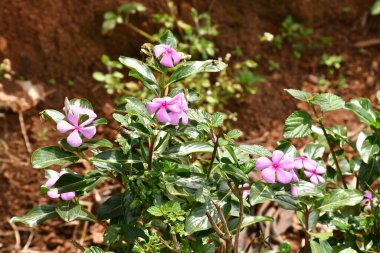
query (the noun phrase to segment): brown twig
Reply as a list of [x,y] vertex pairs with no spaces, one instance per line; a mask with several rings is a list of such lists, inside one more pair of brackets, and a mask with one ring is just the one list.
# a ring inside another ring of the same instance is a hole
[[226,242],[226,252],[231,252],[232,248],[232,236],[230,232],[228,227],[227,222],[223,213],[220,207],[217,203],[213,202],[213,204],[215,207],[221,220],[222,226],[223,226],[224,234],[224,238]]
[[179,253],[181,252],[181,248],[176,236],[177,235],[173,232],[171,233],[172,239],[174,243],[175,249],[174,247],[174,252]]
[[224,238],[225,235],[224,234],[217,225],[213,219],[210,213],[208,212],[210,211],[206,211],[206,215],[208,218],[208,219],[212,226],[215,232],[219,237]]
[[29,140],[25,126],[25,124],[23,114],[24,113],[20,112],[18,113],[19,117],[19,121],[21,129],[21,130],[24,140],[26,148],[29,154],[33,153],[32,152],[31,146]]
[[244,204],[242,196],[243,192],[243,190],[238,188],[236,196],[238,197],[239,201],[239,218],[238,222],[237,227],[235,238],[234,253],[239,253],[239,239],[241,227],[242,221],[243,223],[244,213]]
[[15,237],[15,242],[16,240],[14,248],[17,251],[21,249],[21,243],[20,234],[18,229],[16,225],[10,222],[10,220],[8,220],[8,222],[14,231]]

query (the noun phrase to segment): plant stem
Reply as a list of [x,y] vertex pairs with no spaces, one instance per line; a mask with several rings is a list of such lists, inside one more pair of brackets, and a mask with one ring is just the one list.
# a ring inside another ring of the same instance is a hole
[[213,151],[212,156],[209,167],[207,174],[207,179],[209,179],[211,174],[211,171],[213,166],[214,160],[215,160],[218,146],[218,141],[219,137],[218,136],[214,144],[214,148]]
[[319,117],[316,110],[314,106],[311,106],[312,109],[314,113],[317,118],[317,121],[320,126],[322,130],[326,140],[330,149],[330,151],[333,157],[334,162],[336,166],[338,173],[340,176],[345,189],[348,189],[347,185],[344,179],[343,174],[338,162],[336,153],[335,152],[333,148],[333,146],[330,140],[329,140],[327,132],[321,118],[319,118]]
[[234,253],[239,253],[239,239],[241,227],[242,221],[243,223],[244,211],[244,204],[242,196],[244,190],[237,188],[237,192],[236,196],[238,197],[239,201],[239,218],[236,231],[234,249]]
[[152,42],[156,42],[158,40],[156,39],[152,36],[139,28],[128,22],[127,24],[126,22],[126,26],[128,27],[142,36],[146,38]]
[[307,206],[305,206],[305,231],[306,229],[305,234],[305,242],[304,253],[308,253],[309,251],[309,236],[308,232],[309,228],[309,210]]
[[152,168],[152,163],[154,150],[154,146],[156,138],[156,137],[157,136],[153,135],[150,141],[149,148],[148,166],[148,168],[149,172]]
[[179,253],[181,252],[181,248],[176,236],[176,235],[173,231],[171,234],[174,244],[175,248],[174,247],[174,252]]
[[224,215],[220,207],[217,203],[213,202],[213,204],[215,207],[221,220],[222,225],[224,230],[224,236],[223,238],[226,242],[226,253],[230,253],[232,249],[232,236],[228,228],[228,226]]

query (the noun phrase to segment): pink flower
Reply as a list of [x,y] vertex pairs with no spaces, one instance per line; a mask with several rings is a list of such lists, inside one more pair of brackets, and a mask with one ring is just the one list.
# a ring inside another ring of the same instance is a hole
[[361,204],[365,206],[365,209],[370,210],[371,210],[371,203],[375,204],[376,202],[377,204],[377,198],[373,196],[371,192],[367,192],[364,194],[364,198],[361,203]]
[[298,195],[298,188],[296,186],[292,185],[290,188],[291,194],[293,197],[297,197]]
[[263,180],[268,183],[275,183],[277,177],[277,181],[283,184],[288,184],[293,180],[294,176],[291,171],[294,169],[294,162],[287,157],[285,157],[283,152],[279,150],[275,150],[272,155],[272,161],[266,157],[261,157],[256,160],[256,167],[261,173]]
[[96,130],[95,126],[87,126],[93,122],[94,118],[90,118],[83,122],[84,123],[79,124],[79,117],[71,113],[69,113],[65,118],[69,121],[63,120],[62,120],[57,124],[57,128],[59,132],[64,133],[70,130],[73,130],[71,134],[67,137],[67,141],[71,147],[77,147],[81,145],[82,143],[82,139],[80,135],[80,133],[85,137],[88,139],[92,139],[96,132]]
[[239,185],[239,188],[243,188],[243,192],[242,197],[245,198],[250,195],[250,191],[249,187],[250,189],[250,184],[248,183],[246,183],[242,185]]
[[[169,123],[173,125],[178,125],[180,116],[183,124],[186,125],[188,122],[188,118],[185,112],[188,110],[188,105],[183,93],[181,93],[172,98],[168,97],[160,98],[156,98],[151,101],[153,102],[147,102],[146,106],[149,114],[153,114],[157,112],[157,121],[164,123]],[[169,109],[169,114],[168,112]]]
[[305,168],[304,172],[307,178],[309,178],[311,182],[315,185],[319,184],[320,183],[324,183],[325,181],[325,180],[322,175],[326,173],[326,169],[322,166],[317,166],[311,170],[309,170]]
[[163,44],[159,44],[154,47],[154,54],[156,58],[158,58],[163,54],[164,54],[160,62],[163,66],[171,68],[175,65],[179,63],[181,59],[181,55],[174,49],[171,46]]
[[[62,200],[69,201],[73,199],[76,195],[75,192],[69,192],[58,194],[59,193],[55,190],[49,190],[47,193],[47,195],[51,198],[57,198],[61,197]],[[48,181],[43,185],[49,188],[52,188],[58,180],[62,175],[68,173],[64,171],[62,171],[58,174],[53,175],[50,179],[49,177]]]
[[295,169],[299,169],[304,168],[308,170],[315,170],[317,166],[317,162],[314,160],[306,157],[300,156],[298,157],[296,157],[294,161],[295,167]]

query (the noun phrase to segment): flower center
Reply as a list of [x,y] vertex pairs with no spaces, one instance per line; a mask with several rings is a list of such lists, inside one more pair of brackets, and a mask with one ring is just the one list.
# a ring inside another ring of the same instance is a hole
[[174,51],[170,48],[168,48],[167,50],[167,54],[168,52],[169,54],[173,52]]
[[162,105],[164,107],[168,106],[167,105],[166,102],[163,102]]
[[279,167],[279,164],[275,163],[274,162],[272,166],[276,169],[280,168]]
[[77,127],[76,125],[74,129],[79,131],[79,129],[80,131],[82,127],[78,125]]

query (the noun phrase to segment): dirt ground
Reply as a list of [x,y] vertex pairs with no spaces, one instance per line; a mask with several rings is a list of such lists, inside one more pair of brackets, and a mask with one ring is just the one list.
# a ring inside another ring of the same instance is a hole
[[[246,57],[262,56],[256,72],[265,77],[267,81],[259,85],[257,94],[248,96],[238,101],[231,101],[227,109],[238,113],[239,121],[233,124],[245,132],[245,141],[272,147],[282,138],[282,125],[287,116],[295,109],[304,107],[283,92],[283,88],[296,88],[316,92],[318,88],[315,79],[326,71],[318,65],[323,52],[342,55],[345,59],[341,71],[346,74],[347,88],[331,87],[327,90],[342,96],[347,100],[354,97],[365,96],[374,100],[376,91],[380,88],[380,44],[359,48],[356,43],[380,37],[380,17],[369,16],[368,10],[373,0],[337,0],[333,1],[289,0],[257,0],[181,1],[177,2],[182,17],[188,18],[191,5],[201,11],[208,11],[218,26],[219,34],[215,41],[219,49],[218,56],[222,56],[239,46]],[[92,79],[92,73],[102,68],[99,58],[104,52],[114,58],[122,55],[137,56],[140,45],[146,41],[137,34],[123,27],[117,28],[111,35],[101,36],[101,26],[103,13],[116,7],[121,1],[112,0],[84,1],[73,0],[65,1],[42,0],[38,1],[0,0],[0,60],[9,57],[18,76],[43,86],[48,95],[43,102],[23,113],[27,132],[32,148],[54,144],[59,138],[52,124],[41,123],[38,112],[46,108],[61,109],[64,97],[85,97],[93,102],[99,115],[111,118],[112,100],[98,83]],[[43,171],[31,169],[29,154],[23,141],[18,114],[0,108],[0,193],[0,252],[16,252],[15,247],[32,249],[20,252],[76,252],[70,240],[74,239],[89,244],[93,241],[98,243],[103,229],[92,225],[86,237],[82,237],[83,224],[73,223],[66,225],[59,221],[50,221],[33,230],[19,225],[12,227],[8,221],[12,216],[21,215],[34,206],[53,201],[39,195],[40,185],[44,183]],[[266,43],[260,43],[259,36],[266,32],[277,33],[282,22],[287,15],[292,15],[296,20],[314,29],[313,36],[324,35],[332,38],[332,46],[321,49],[306,50],[300,60],[294,60],[290,45],[285,45],[280,51],[275,51]],[[165,1],[142,0],[147,7],[146,12],[133,16],[134,23],[152,33],[157,29],[149,20],[151,13],[166,10]],[[350,131],[354,131],[359,125],[352,114],[346,112],[328,116],[327,124],[336,123],[348,125]],[[118,130],[112,126],[108,128],[99,128],[98,132],[103,136],[113,138]],[[282,67],[276,71],[269,71],[266,63],[269,59],[279,62]],[[14,84],[5,81],[3,85],[6,91],[13,92]],[[15,230],[19,234],[20,238],[15,237]],[[97,196],[88,196],[88,201]]]

